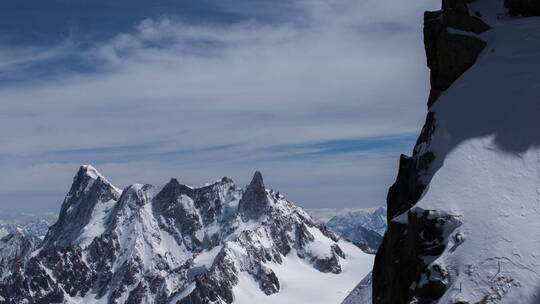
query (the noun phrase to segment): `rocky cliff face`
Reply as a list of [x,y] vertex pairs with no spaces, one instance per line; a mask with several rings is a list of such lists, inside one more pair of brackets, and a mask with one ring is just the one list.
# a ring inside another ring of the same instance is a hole
[[[538,175],[524,173],[538,169],[537,158],[538,135],[529,131],[539,126],[532,113],[540,113],[537,103],[538,89],[534,78],[540,76],[537,67],[529,66],[538,59],[540,19],[516,17],[511,15],[531,16],[537,14],[538,1],[502,0],[443,0],[441,11],[425,13],[424,38],[428,66],[431,70],[431,91],[428,102],[429,110],[425,123],[411,156],[401,155],[397,179],[388,192],[388,228],[376,257],[373,273],[373,303],[450,303],[454,304],[493,303],[539,303],[538,287],[540,268],[536,254],[540,249],[539,242],[528,243],[520,236],[527,231],[539,229],[536,203],[538,196],[536,185],[525,189],[523,185],[537,182]],[[521,253],[533,251],[536,257],[525,257]],[[529,218],[526,225],[520,218]],[[520,209],[523,213],[509,211]]]
[[479,54],[486,47],[486,42],[470,33],[478,35],[492,29],[483,18],[482,12],[473,8],[468,5],[471,1],[463,0],[448,0],[443,2],[441,11],[432,12],[426,12],[424,18],[424,42],[427,59],[427,64],[431,72],[430,80],[431,82],[431,89],[428,101],[428,106],[432,105],[444,90],[448,89],[453,82],[470,67],[474,64]]
[[[264,296],[280,293],[283,288],[282,282],[288,280],[283,264],[296,260],[302,270],[294,275],[316,276],[328,274],[321,278],[328,284],[344,270],[344,260],[347,267],[359,262],[370,264],[371,258],[351,244],[343,242],[332,232],[314,220],[302,209],[289,202],[281,195],[265,188],[262,176],[258,171],[246,189],[238,188],[230,178],[224,178],[207,186],[196,188],[184,185],[174,178],[164,186],[133,184],[120,191],[91,166],[83,166],[79,170],[62,206],[58,220],[49,230],[43,242],[16,233],[0,239],[0,303],[12,304],[27,303],[156,303],[248,303],[236,301],[238,294],[253,282],[257,290],[248,288],[252,298],[260,294]],[[341,286],[332,286],[338,291]]]

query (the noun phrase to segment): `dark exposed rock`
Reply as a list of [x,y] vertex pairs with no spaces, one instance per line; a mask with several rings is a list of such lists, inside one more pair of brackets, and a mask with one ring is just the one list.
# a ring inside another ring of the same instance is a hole
[[322,233],[327,237],[331,239],[336,242],[340,239],[339,238],[338,235],[331,230],[326,226],[322,224],[317,224],[317,226]]
[[[4,251],[0,251],[0,304],[41,303],[70,303],[70,297],[91,297],[112,304],[175,303],[233,303],[233,287],[238,284],[241,272],[250,276],[258,283],[261,292],[269,295],[279,292],[282,286],[278,277],[269,265],[282,263],[285,256],[294,250],[317,271],[339,273],[345,254],[337,244],[339,238],[325,226],[317,223],[305,211],[286,200],[277,192],[265,189],[261,174],[257,172],[246,190],[237,189],[231,179],[225,178],[212,184],[197,188],[186,186],[173,179],[161,189],[150,185],[135,184],[123,189],[122,194],[93,168],[85,166],[80,169],[62,207],[61,217],[47,235],[46,246],[40,247],[41,241],[20,235],[12,235],[0,240],[0,246],[15,248],[13,259],[5,259]],[[326,254],[322,255],[311,247],[318,236],[331,243]],[[196,259],[203,254],[203,265]]]
[[355,242],[357,243],[352,243],[359,248],[364,252],[370,254],[376,254],[377,252],[378,251],[370,247],[367,243],[363,242]]
[[[423,128],[414,148],[412,157],[401,155],[398,174],[394,184],[390,187],[387,198],[388,227],[376,256],[373,272],[373,303],[380,304],[432,303],[443,295],[448,286],[445,280],[447,271],[444,267],[426,262],[441,254],[447,245],[446,236],[459,225],[459,219],[449,215],[421,209],[414,207],[422,195],[437,168],[433,165],[437,155],[428,150],[432,135],[438,125],[435,112],[429,112]],[[427,59],[427,64],[431,71],[431,90],[428,102],[429,108],[444,90],[448,89],[452,83],[476,62],[477,58],[487,44],[476,36],[489,30],[490,26],[484,22],[482,13],[470,11],[468,4],[475,0],[442,0],[442,11],[424,13],[424,41]]]
[[322,257],[324,258],[317,257],[313,258],[314,267],[320,271],[325,273],[329,272],[337,274],[341,273],[342,270],[339,261],[339,257],[345,258],[345,255],[341,248],[335,243],[331,248],[331,252],[329,257]]
[[376,232],[369,230],[365,228],[360,225],[356,225],[354,229],[344,236],[345,239],[354,243],[365,252],[370,253],[374,253],[379,247],[382,242],[382,236]]
[[232,303],[234,299],[232,291],[232,287],[238,283],[238,270],[235,266],[234,263],[224,251],[221,251],[212,267],[213,271],[210,273],[198,275],[195,278],[195,288],[190,294],[178,302],[180,304],[205,303],[212,303],[218,300],[222,300],[228,303]]
[[416,142],[415,147],[413,152],[413,156],[419,153],[421,146],[424,146],[429,144],[431,137],[431,136],[435,130],[435,121],[436,123],[435,117],[435,113],[430,111],[427,115],[426,118],[425,122],[423,126],[420,134]]
[[258,219],[264,214],[267,209],[269,202],[267,196],[266,191],[261,173],[257,171],[254,175],[242,198],[239,203],[239,212],[244,219]]
[[[441,297],[446,289],[445,280],[429,278],[441,278],[443,271],[440,267],[430,268],[425,262],[424,257],[436,257],[442,253],[446,247],[447,243],[446,237],[456,228],[460,225],[460,220],[454,216],[432,211],[414,208],[401,216],[401,220],[390,222],[389,229],[390,233],[386,233],[384,241],[377,254],[373,274],[374,303],[380,303],[405,304],[415,300],[419,303],[429,303]],[[428,278],[427,282],[422,282],[422,275]],[[431,275],[438,270],[439,276]],[[417,286],[412,290],[410,286]]]
[[504,0],[505,7],[509,9],[510,13],[514,15],[533,16],[540,16],[540,1],[536,0]]
[[[195,191],[188,187],[180,184],[176,179],[172,179],[158,194],[153,201],[153,208],[156,213],[160,214],[159,221],[160,227],[173,235],[178,242],[184,242],[188,248],[193,249],[200,245],[200,241],[196,238],[195,234],[203,225],[198,214],[194,212],[192,206],[189,206],[195,196]],[[189,237],[189,242],[186,242],[184,237]]]
[[92,217],[92,213],[97,204],[104,204],[110,201],[114,201],[118,200],[120,193],[107,181],[102,177],[90,166],[81,166],[73,181],[71,188],[62,205],[58,221],[51,227],[44,240],[44,247],[63,246],[70,246],[80,234],[82,229],[86,226]]
[[426,12],[424,16],[424,43],[427,60],[427,64],[431,71],[430,79],[431,85],[431,89],[428,101],[428,108],[432,105],[444,90],[448,89],[454,81],[476,62],[477,57],[487,44],[484,41],[474,36],[474,34],[480,34],[490,29],[490,26],[483,21],[480,14],[470,13],[467,3],[473,1],[463,0],[444,0],[442,11],[430,12]]
[[327,272],[336,273],[336,274],[341,273],[342,270],[336,255],[333,251],[331,257],[318,258],[314,259],[314,264],[315,268],[322,272],[327,273]]
[[280,288],[280,284],[278,279],[276,275],[272,270],[267,268],[261,267],[259,272],[257,273],[256,277],[258,278],[260,287],[264,292],[266,295],[270,295],[279,292]]
[[390,219],[406,211],[415,204],[424,190],[426,185],[418,181],[418,172],[416,169],[416,159],[405,155],[401,155],[399,163],[399,168],[397,178],[394,184],[390,188],[388,192],[387,199],[388,208],[387,213],[388,218]]

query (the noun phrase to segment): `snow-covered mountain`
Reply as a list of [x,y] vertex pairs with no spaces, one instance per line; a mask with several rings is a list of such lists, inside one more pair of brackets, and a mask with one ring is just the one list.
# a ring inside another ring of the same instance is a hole
[[334,217],[344,215],[350,212],[363,211],[373,211],[378,208],[306,208],[305,210],[313,217],[324,223],[326,223]]
[[261,174],[257,172],[246,189],[239,188],[227,177],[207,186],[196,188],[180,184],[175,178],[162,187],[138,184],[131,185],[122,190],[117,188],[91,166],[83,166],[79,170],[63,203],[58,220],[49,230],[43,241],[20,234],[11,234],[0,240],[0,303],[157,303],[339,303],[354,286],[356,277],[360,273],[368,274],[372,266],[373,257],[352,244],[343,240],[300,208],[291,203],[278,193],[265,188]]
[[2,214],[0,218],[0,238],[5,236],[11,233],[18,232],[26,236],[43,238],[46,234],[50,226],[56,222],[58,216],[47,212],[48,213],[40,213],[30,214],[26,213],[18,214]]
[[364,244],[374,252],[378,249],[382,240],[382,236],[386,228],[386,209],[382,207],[378,208],[362,209],[335,216],[325,224],[343,238],[357,244]]
[[426,122],[411,156],[401,156],[398,176],[388,195],[388,229],[377,255],[373,271],[373,304],[439,303],[444,304],[517,303],[540,304],[540,239],[536,236],[540,229],[540,89],[540,16],[540,2],[536,0],[445,0],[440,11],[425,13],[424,36],[428,65],[431,70],[431,91]]
[[379,234],[383,236],[387,226],[386,217],[386,208],[382,207],[377,208],[360,209],[332,217],[327,223],[327,226],[331,227],[336,232],[340,233],[348,231],[359,225],[360,226],[366,229],[377,232]]

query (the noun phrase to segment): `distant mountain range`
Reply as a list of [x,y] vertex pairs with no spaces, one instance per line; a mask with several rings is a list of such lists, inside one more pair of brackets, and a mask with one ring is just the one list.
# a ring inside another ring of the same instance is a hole
[[8,212],[0,214],[0,238],[14,232],[18,232],[29,237],[38,237],[43,238],[46,234],[50,226],[56,222],[58,215],[50,212],[36,213],[6,213]]
[[355,285],[358,277],[367,274],[371,269],[374,256],[366,253],[352,243],[345,241],[301,208],[288,201],[281,194],[265,188],[261,174],[257,172],[246,188],[238,188],[230,178],[225,178],[203,187],[196,188],[184,185],[174,178],[164,186],[135,184],[122,189],[117,188],[91,166],[81,166],[62,205],[58,218],[41,241],[39,229],[34,232],[13,231],[0,240],[0,304],[25,303],[140,303],[151,304],[174,303],[184,304],[195,303],[339,303]]
[[386,218],[386,208],[380,207],[381,208],[362,209],[335,216],[325,224],[343,238],[356,244],[365,250],[375,253],[381,244],[383,235],[387,225]]

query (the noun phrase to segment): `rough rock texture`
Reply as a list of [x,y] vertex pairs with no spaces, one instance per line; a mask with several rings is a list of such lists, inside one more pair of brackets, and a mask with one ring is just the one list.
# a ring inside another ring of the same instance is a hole
[[504,5],[509,9],[510,13],[515,15],[532,16],[540,16],[540,1],[536,0],[505,0]]
[[13,232],[0,239],[0,281],[18,270],[20,266],[26,262],[33,251],[38,248],[41,243],[40,239],[36,237],[28,237],[18,232]]
[[[373,290],[374,294],[374,303],[410,303],[414,301],[418,303],[430,303],[443,295],[447,287],[445,279],[447,271],[441,266],[435,267],[423,259],[427,257],[436,257],[441,254],[447,245],[447,236],[460,225],[460,219],[453,216],[432,211],[413,208],[391,222],[391,227],[385,237],[383,246],[379,249],[373,274],[375,278]],[[434,278],[422,280],[425,278]]]
[[62,205],[58,221],[52,226],[45,238],[44,247],[53,246],[64,246],[73,243],[81,234],[83,228],[88,224],[92,217],[92,213],[98,204],[104,204],[117,201],[120,195],[120,191],[113,186],[93,168],[89,166],[81,166],[73,180],[73,184]]
[[481,12],[470,10],[467,4],[473,1],[465,0],[443,0],[442,10],[434,12],[426,12],[424,16],[424,42],[427,59],[427,64],[431,72],[430,79],[431,85],[431,89],[428,101],[428,108],[434,103],[443,91],[447,89],[458,77],[474,64],[481,51],[486,47],[485,41],[467,33],[480,34],[489,30],[490,26],[483,21]]
[[[448,241],[446,237],[459,225],[460,220],[450,215],[430,210],[423,210],[413,207],[421,197],[437,169],[433,164],[437,155],[428,149],[432,136],[437,126],[436,114],[429,111],[425,123],[411,156],[402,155],[399,162],[399,170],[395,183],[390,187],[387,198],[387,209],[388,227],[381,246],[377,254],[373,271],[373,303],[384,304],[433,303],[443,295],[447,288],[445,279],[447,270],[441,264],[436,267],[430,264],[431,256],[434,260],[446,248]],[[428,67],[431,71],[431,90],[428,101],[430,108],[444,90],[448,89],[457,78],[473,65],[487,44],[479,35],[490,30],[491,26],[484,21],[484,12],[472,9],[475,0],[442,0],[442,10],[435,12],[426,12],[424,22],[424,41]]]
[[341,304],[372,304],[372,273],[369,273],[365,278],[361,280],[359,284],[354,288],[344,300]]
[[254,175],[250,184],[246,190],[242,198],[239,203],[239,211],[244,219],[257,219],[261,217],[265,213],[269,203],[266,193],[264,184],[261,173],[257,171]]
[[340,274],[342,261],[347,258],[338,243],[339,238],[327,228],[311,218],[307,212],[291,203],[278,193],[265,188],[261,173],[257,172],[249,186],[244,190],[236,187],[232,180],[225,178],[204,187],[195,188],[184,185],[173,179],[163,187],[137,184],[131,185],[120,191],[90,166],[82,166],[74,179],[73,184],[62,206],[58,222],[52,226],[43,242],[19,234],[9,235],[0,240],[0,304],[39,303],[82,303],[97,300],[101,303],[115,304],[210,303],[231,303],[234,299],[233,289],[239,282],[241,273],[247,273],[258,285],[262,294],[270,295],[280,292],[282,285],[278,276],[271,267],[282,263],[285,257],[294,254],[317,272]]

